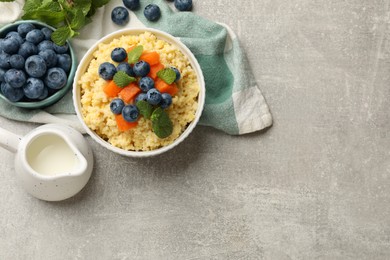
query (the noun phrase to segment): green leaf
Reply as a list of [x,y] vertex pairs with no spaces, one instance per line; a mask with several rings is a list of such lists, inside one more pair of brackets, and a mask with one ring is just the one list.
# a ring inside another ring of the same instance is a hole
[[65,26],[64,26],[57,29],[52,33],[51,38],[53,42],[60,46],[64,45],[67,39],[74,33],[69,27]]
[[48,1],[43,1],[41,7],[40,6],[38,10],[47,10],[55,12],[61,12],[62,10],[62,9],[59,3],[58,2]]
[[167,113],[160,107],[157,107],[153,112],[151,116],[152,126],[153,132],[160,138],[165,138],[172,134],[173,130],[173,125]]
[[13,2],[15,0],[0,0],[0,2]]
[[129,64],[133,64],[137,62],[139,59],[143,51],[143,47],[142,45],[138,45],[128,53],[128,62]]
[[90,0],[73,0],[75,8],[81,10],[83,12],[84,16],[86,16],[90,10],[92,4]]
[[95,1],[91,1],[91,6],[90,10],[87,15],[89,17],[93,16],[98,8],[102,7],[103,6],[109,2],[109,0],[93,0]]
[[95,8],[99,8],[103,6],[109,2],[111,0],[95,0],[91,1],[92,3],[92,7]]
[[174,70],[170,68],[166,68],[157,72],[157,76],[168,84],[172,84],[175,80],[176,78],[176,74]]
[[[79,35],[78,29],[79,30],[91,21],[91,17],[95,12],[96,10],[109,2],[109,0],[34,0],[26,0],[23,7],[24,14],[21,19],[28,20],[38,20],[60,29],[51,37],[53,41],[58,44],[64,44],[66,40],[75,36]],[[11,0],[0,0],[0,2],[9,1]]]
[[153,108],[149,103],[143,100],[141,100],[137,102],[136,105],[141,115],[142,115],[147,119],[149,119],[151,116]]
[[34,11],[27,13],[26,13],[21,17],[25,20],[38,20],[43,21],[48,24],[55,27],[55,26],[59,25],[63,21],[65,17],[65,13],[63,11],[59,12],[55,12],[47,10],[36,10],[38,11]]
[[41,6],[41,0],[26,0],[24,5],[23,7],[23,11],[26,13],[33,11],[37,9]]
[[128,85],[132,82],[136,81],[136,78],[129,76],[126,72],[122,71],[118,71],[114,76],[113,79],[115,83],[117,86],[122,88]]
[[86,23],[86,18],[82,10],[80,9],[76,9],[72,12],[72,16],[70,26],[72,29],[77,30],[81,29]]

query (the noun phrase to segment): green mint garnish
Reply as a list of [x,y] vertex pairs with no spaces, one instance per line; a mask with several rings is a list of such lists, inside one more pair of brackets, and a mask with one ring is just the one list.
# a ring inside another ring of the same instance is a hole
[[157,76],[161,79],[168,84],[172,84],[175,80],[176,78],[176,74],[174,70],[170,68],[166,68],[157,72]]
[[151,116],[152,126],[152,128],[155,134],[160,138],[165,138],[172,134],[173,129],[173,125],[167,113],[160,107],[157,107],[153,112]]
[[153,107],[147,102],[143,100],[141,100],[137,102],[136,105],[141,115],[148,119],[151,117]]
[[128,53],[128,62],[129,64],[133,64],[137,62],[142,54],[143,50],[143,46],[142,45],[138,45]]
[[136,78],[129,76],[126,72],[122,71],[118,71],[114,76],[113,79],[115,83],[118,87],[122,87],[122,88],[128,85],[132,82],[136,81]]
[[[96,10],[109,2],[109,0],[58,0],[54,1],[42,0],[26,0],[23,7],[24,14],[23,14],[22,19],[27,20],[38,20],[57,28],[52,35],[53,42],[59,45],[63,45],[69,39],[79,34],[78,30],[79,30],[91,21],[91,17],[95,14]],[[0,0],[1,3],[5,1],[10,2],[13,0]]]

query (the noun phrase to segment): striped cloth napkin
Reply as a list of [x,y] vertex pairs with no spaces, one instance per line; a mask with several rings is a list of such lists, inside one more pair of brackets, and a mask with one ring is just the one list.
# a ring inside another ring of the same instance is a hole
[[[178,38],[193,52],[201,67],[204,75],[206,86],[206,102],[199,124],[213,127],[233,135],[245,134],[263,129],[272,125],[272,118],[267,104],[256,82],[244,52],[237,37],[231,29],[225,25],[210,21],[198,16],[192,12],[177,12],[169,2],[162,0],[142,0],[140,9],[134,12],[130,11],[130,22],[125,26],[129,28],[140,27],[148,27],[162,30]],[[31,111],[10,106],[4,102],[0,102],[0,115],[15,120],[43,123],[65,123],[79,130],[82,129],[75,115],[70,92],[57,103],[45,109]],[[123,5],[122,0],[112,0],[109,4],[99,9],[93,18],[93,22],[84,27],[79,36],[71,41],[79,60],[83,57],[89,47],[102,37],[123,27],[116,25],[111,21],[111,11],[114,7]],[[11,22],[21,16],[22,1],[11,3],[0,3],[1,11],[6,6],[10,11],[5,13],[0,19],[0,24]],[[157,4],[161,10],[161,18],[156,22],[151,22],[145,19],[143,12],[144,7],[151,3]]]

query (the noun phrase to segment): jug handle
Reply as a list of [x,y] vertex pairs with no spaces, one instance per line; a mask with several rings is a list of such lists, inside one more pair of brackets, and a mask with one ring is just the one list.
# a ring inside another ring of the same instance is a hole
[[19,144],[22,138],[22,137],[15,134],[7,130],[0,128],[0,147],[2,147],[6,149],[11,152],[16,153],[18,149]]

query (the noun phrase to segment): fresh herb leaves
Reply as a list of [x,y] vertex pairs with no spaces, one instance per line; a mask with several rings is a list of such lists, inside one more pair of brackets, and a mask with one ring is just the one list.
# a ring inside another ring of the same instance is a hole
[[157,76],[168,84],[172,84],[175,80],[176,78],[176,74],[174,70],[170,68],[166,68],[157,72]]
[[[53,42],[59,45],[65,45],[66,40],[78,35],[81,28],[91,21],[91,17],[95,14],[96,10],[109,2],[109,0],[56,0],[52,1],[46,0],[26,0],[23,8],[24,14],[21,19],[28,20],[39,20],[58,29],[56,29],[52,35]],[[12,2],[12,0],[0,0],[0,2]]]
[[173,125],[167,113],[161,107],[157,107],[153,112],[151,116],[152,126],[153,132],[160,138],[165,138],[172,134],[173,130]]
[[146,118],[146,119],[150,119],[151,115],[153,111],[153,107],[147,101],[141,100],[137,102],[136,105],[139,110],[140,114]]
[[142,45],[138,45],[128,53],[128,62],[129,64],[133,64],[137,62],[142,54],[143,50],[143,46]]
[[126,86],[135,81],[136,81],[136,78],[129,76],[126,72],[122,71],[118,71],[114,76],[113,79],[115,83],[117,86],[122,88]]

